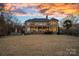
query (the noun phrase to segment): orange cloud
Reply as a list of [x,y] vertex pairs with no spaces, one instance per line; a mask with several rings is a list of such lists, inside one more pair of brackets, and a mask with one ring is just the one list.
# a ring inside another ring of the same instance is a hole
[[[32,7],[32,6],[38,7],[35,10],[39,10],[42,14],[48,14],[48,15],[63,15],[64,14],[64,15],[69,15],[69,14],[78,14],[79,15],[79,4],[78,3],[41,3],[41,4],[40,3],[33,3],[33,4],[32,3],[13,3],[13,4],[9,3],[4,5],[5,10],[9,11],[14,10],[18,8],[21,8],[21,7]],[[15,7],[12,7],[15,6]],[[16,7],[16,8],[15,8]]]
[[36,6],[40,4],[34,3],[5,3],[4,6],[5,10],[13,10],[14,9],[13,6],[17,7],[15,8],[27,7]]
[[[58,3],[50,4],[52,3],[48,4],[42,4],[37,7],[41,10],[39,11],[43,13],[46,14],[53,14],[55,12],[67,14],[79,14],[79,4],[73,4],[69,3],[69,4]],[[44,10],[45,10],[46,11],[44,11]],[[42,12],[42,11],[43,11],[43,12]]]
[[8,3],[4,4],[4,9],[7,11],[11,10],[12,6],[13,5],[9,3],[7,4]]

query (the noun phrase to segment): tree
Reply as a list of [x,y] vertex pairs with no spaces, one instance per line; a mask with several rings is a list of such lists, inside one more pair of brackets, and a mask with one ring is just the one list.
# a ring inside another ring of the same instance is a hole
[[68,28],[72,27],[72,21],[70,20],[66,20],[63,25],[63,27],[66,29],[70,29]]
[[72,24],[73,25],[79,23],[79,15],[70,15],[62,19],[59,23],[62,28],[63,26],[63,25],[66,20],[70,20]]
[[22,27],[21,26],[20,22],[16,16],[9,10],[5,10],[4,5],[5,4],[1,4],[0,9],[0,15],[1,13],[0,18],[0,28],[6,28],[5,33],[6,31],[8,35],[9,34],[12,32],[15,32],[15,29]]
[[7,26],[5,20],[3,13],[1,13],[0,18],[0,35],[7,35]]
[[[11,15],[14,15],[10,12],[5,10],[3,6],[1,9],[0,7],[0,29],[2,29],[2,31],[5,31],[5,34],[10,34],[12,32],[13,28],[12,29],[13,23],[13,21],[11,20],[13,16]],[[6,31],[5,29],[6,27]]]

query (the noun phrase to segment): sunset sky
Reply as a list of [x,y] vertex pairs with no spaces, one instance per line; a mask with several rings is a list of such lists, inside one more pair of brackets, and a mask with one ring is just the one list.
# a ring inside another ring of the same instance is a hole
[[44,3],[46,4],[42,3],[43,4],[39,3],[12,3],[2,4],[1,2],[0,7],[0,8],[4,8],[6,11],[10,11],[11,12],[16,16],[17,16],[17,17],[22,23],[26,20],[30,19],[31,18],[45,18],[46,15],[50,16],[48,17],[51,18],[53,17],[56,18],[60,20],[65,17],[69,15],[79,15],[79,4],[78,3],[72,4],[74,3]]

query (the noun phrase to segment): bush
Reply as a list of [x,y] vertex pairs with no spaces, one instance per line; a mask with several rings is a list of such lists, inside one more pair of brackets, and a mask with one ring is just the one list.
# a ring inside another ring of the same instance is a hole
[[50,31],[46,31],[48,32],[44,32],[44,34],[52,34],[52,32]]
[[65,30],[65,34],[70,35],[79,36],[79,29],[75,28],[76,29],[71,29]]

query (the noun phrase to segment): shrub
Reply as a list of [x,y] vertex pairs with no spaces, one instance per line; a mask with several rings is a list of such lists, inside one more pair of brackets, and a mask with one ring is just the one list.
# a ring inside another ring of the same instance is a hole
[[79,36],[79,29],[77,28],[73,28],[75,29],[71,29],[65,30],[65,34],[70,35]]

